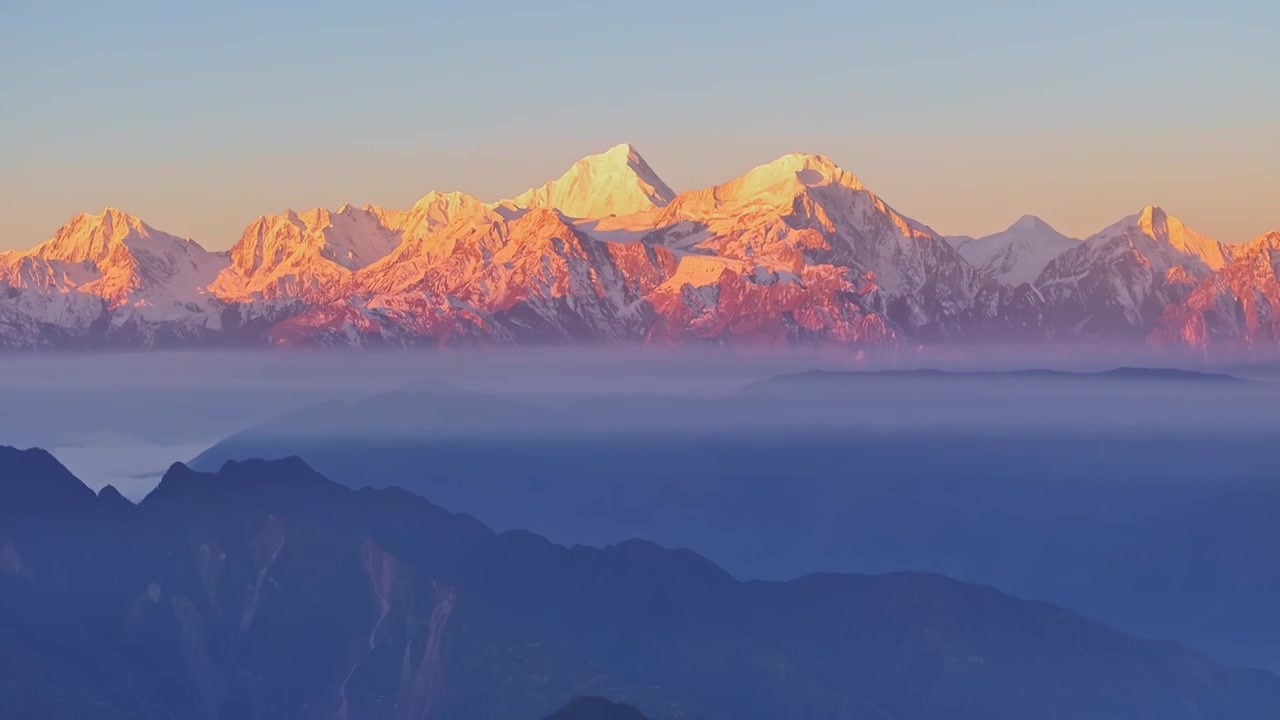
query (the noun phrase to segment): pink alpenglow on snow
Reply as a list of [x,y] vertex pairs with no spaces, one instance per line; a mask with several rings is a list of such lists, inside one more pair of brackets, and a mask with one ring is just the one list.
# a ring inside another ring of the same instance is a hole
[[408,209],[340,207],[264,216],[252,221],[227,253],[210,252],[115,209],[77,217],[32,250],[0,253],[0,349],[289,345],[420,346],[570,343],[919,345],[989,341],[1125,340],[1158,344],[1276,344],[1276,278],[1268,236],[1238,248],[1207,238],[1156,206],[1149,207],[1081,241],[1066,237],[1035,217],[1024,216],[1005,231],[980,239],[948,237],[901,213],[825,155],[790,153],[718,185],[676,194],[629,143],[579,160],[558,178],[510,199],[490,203],[459,192],[430,191]]

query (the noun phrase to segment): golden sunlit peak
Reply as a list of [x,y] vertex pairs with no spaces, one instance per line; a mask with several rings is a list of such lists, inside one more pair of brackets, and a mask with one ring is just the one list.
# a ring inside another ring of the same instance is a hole
[[85,216],[105,221],[130,223],[131,222],[139,222],[138,218],[113,206],[108,205],[95,215],[84,214]]
[[1280,231],[1270,231],[1244,244],[1240,249],[1240,256],[1263,251],[1273,251],[1280,250]]
[[112,206],[106,206],[97,214],[82,213],[73,218],[73,223],[82,225],[87,222],[90,226],[102,227],[107,233],[114,235],[127,234],[131,232],[145,233],[149,230],[140,218]]
[[1137,224],[1140,229],[1154,236],[1160,236],[1167,235],[1171,227],[1180,228],[1184,225],[1178,218],[1168,215],[1162,208],[1156,205],[1147,205],[1139,214]]
[[629,143],[620,143],[610,148],[600,155],[605,157],[632,160],[633,161],[639,159],[640,155],[637,149]]
[[1167,215],[1163,209],[1156,205],[1147,205],[1139,214],[1140,220],[1146,223],[1157,222],[1167,219]]
[[643,212],[667,205],[675,195],[629,143],[621,143],[601,153],[586,156],[577,161],[560,177],[511,199],[510,204],[518,208],[553,207],[571,217],[594,218]]
[[634,145],[623,142],[615,145],[602,152],[583,157],[576,164],[586,168],[596,169],[601,172],[612,172],[637,173],[650,176],[653,172]]
[[804,184],[808,185],[827,184],[835,184],[854,189],[864,189],[861,181],[854,175],[844,170],[828,157],[822,154],[792,153],[788,158],[796,166],[797,179]]
[[439,204],[450,206],[455,206],[463,204],[481,204],[474,197],[459,191],[450,191],[444,192],[432,190],[415,202],[412,208],[416,210]]
[[798,184],[808,187],[835,185],[855,190],[863,190],[864,186],[857,177],[841,168],[824,155],[793,152],[751,170],[737,182],[742,182],[741,190],[750,195],[765,192],[767,188],[778,186],[789,186],[793,188]]

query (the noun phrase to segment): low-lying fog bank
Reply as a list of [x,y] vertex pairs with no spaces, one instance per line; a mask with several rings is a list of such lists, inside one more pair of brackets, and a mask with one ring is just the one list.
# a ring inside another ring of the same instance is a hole
[[[1262,356],[1201,357],[1193,353],[1155,354],[1142,347],[1073,345],[1053,348],[1021,346],[887,350],[731,348],[644,350],[633,348],[568,348],[390,352],[326,351],[258,352],[166,352],[111,354],[0,354],[0,394],[7,410],[0,414],[0,443],[53,448],[92,483],[114,482],[143,493],[155,472],[249,426],[328,401],[351,402],[426,381],[546,407],[610,406],[595,399],[604,396],[724,397],[775,375],[819,369],[876,371],[933,368],[958,371],[1042,368],[1092,372],[1122,366],[1177,367],[1263,379],[1280,378],[1279,365]],[[902,383],[862,386],[856,407],[834,406],[837,416],[867,418],[877,423],[970,423],[970,417],[1023,422],[1018,409],[1036,406],[1024,396],[1032,386],[1006,384],[988,391],[999,398],[968,409],[951,389],[920,379],[904,392]],[[1149,421],[1157,425],[1179,418],[1207,424],[1263,422],[1267,419],[1225,410],[1225,419],[1210,408],[1189,414],[1189,398],[1176,393],[1155,401],[1163,406],[1132,407],[1137,401],[1120,385],[1038,403],[1049,418]],[[770,402],[725,422],[771,423],[797,420],[786,413],[801,409],[810,420],[823,417],[821,396],[787,403]],[[661,417],[665,409],[634,406],[635,422],[661,422],[675,430],[685,423],[720,422],[715,417]],[[429,408],[420,408],[423,430],[465,426],[451,418],[429,417]],[[1104,407],[1091,398],[1090,392],[1115,401]],[[1257,388],[1230,391],[1248,397],[1265,391]],[[401,429],[413,432],[418,422],[400,423]]]

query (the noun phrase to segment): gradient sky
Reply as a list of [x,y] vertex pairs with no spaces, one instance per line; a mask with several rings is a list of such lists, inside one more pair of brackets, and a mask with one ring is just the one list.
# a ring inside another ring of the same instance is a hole
[[557,175],[579,157],[628,140],[677,191],[714,184],[794,149],[827,154],[903,212],[947,234],[983,234],[1002,229],[1023,213],[1037,214],[1066,233],[1084,236],[1153,202],[1224,242],[1242,241],[1280,226],[1280,7],[1274,0],[1125,0],[920,2],[692,1],[490,2],[158,1],[7,0],[0,35],[0,211],[6,219],[0,248],[26,247],[46,238],[74,213],[115,205],[160,228],[217,249],[228,247],[255,216],[284,209],[371,203],[403,208],[430,189],[462,189],[485,199],[505,198]]

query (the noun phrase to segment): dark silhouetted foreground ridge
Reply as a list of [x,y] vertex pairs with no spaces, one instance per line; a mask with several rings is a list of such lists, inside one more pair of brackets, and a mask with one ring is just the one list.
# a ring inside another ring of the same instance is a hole
[[[7,718],[279,717],[503,719],[546,716],[591,688],[651,717],[766,719],[846,716],[909,720],[952,718],[1075,720],[1104,717],[1180,720],[1265,720],[1280,706],[1280,678],[1261,672],[1228,669],[1172,644],[1134,639],[1055,606],[1017,599],[989,588],[922,573],[811,576],[791,582],[740,582],[697,554],[636,540],[600,548],[559,546],[529,532],[495,533],[469,516],[452,514],[402,489],[352,490],[328,481],[297,460],[233,463],[212,474],[175,464],[150,496],[126,514],[117,499],[67,487],[66,471],[44,454],[4,450],[0,462],[8,500],[0,529],[0,616],[13,621],[0,624],[0,716]],[[57,499],[62,512],[28,513]]]

